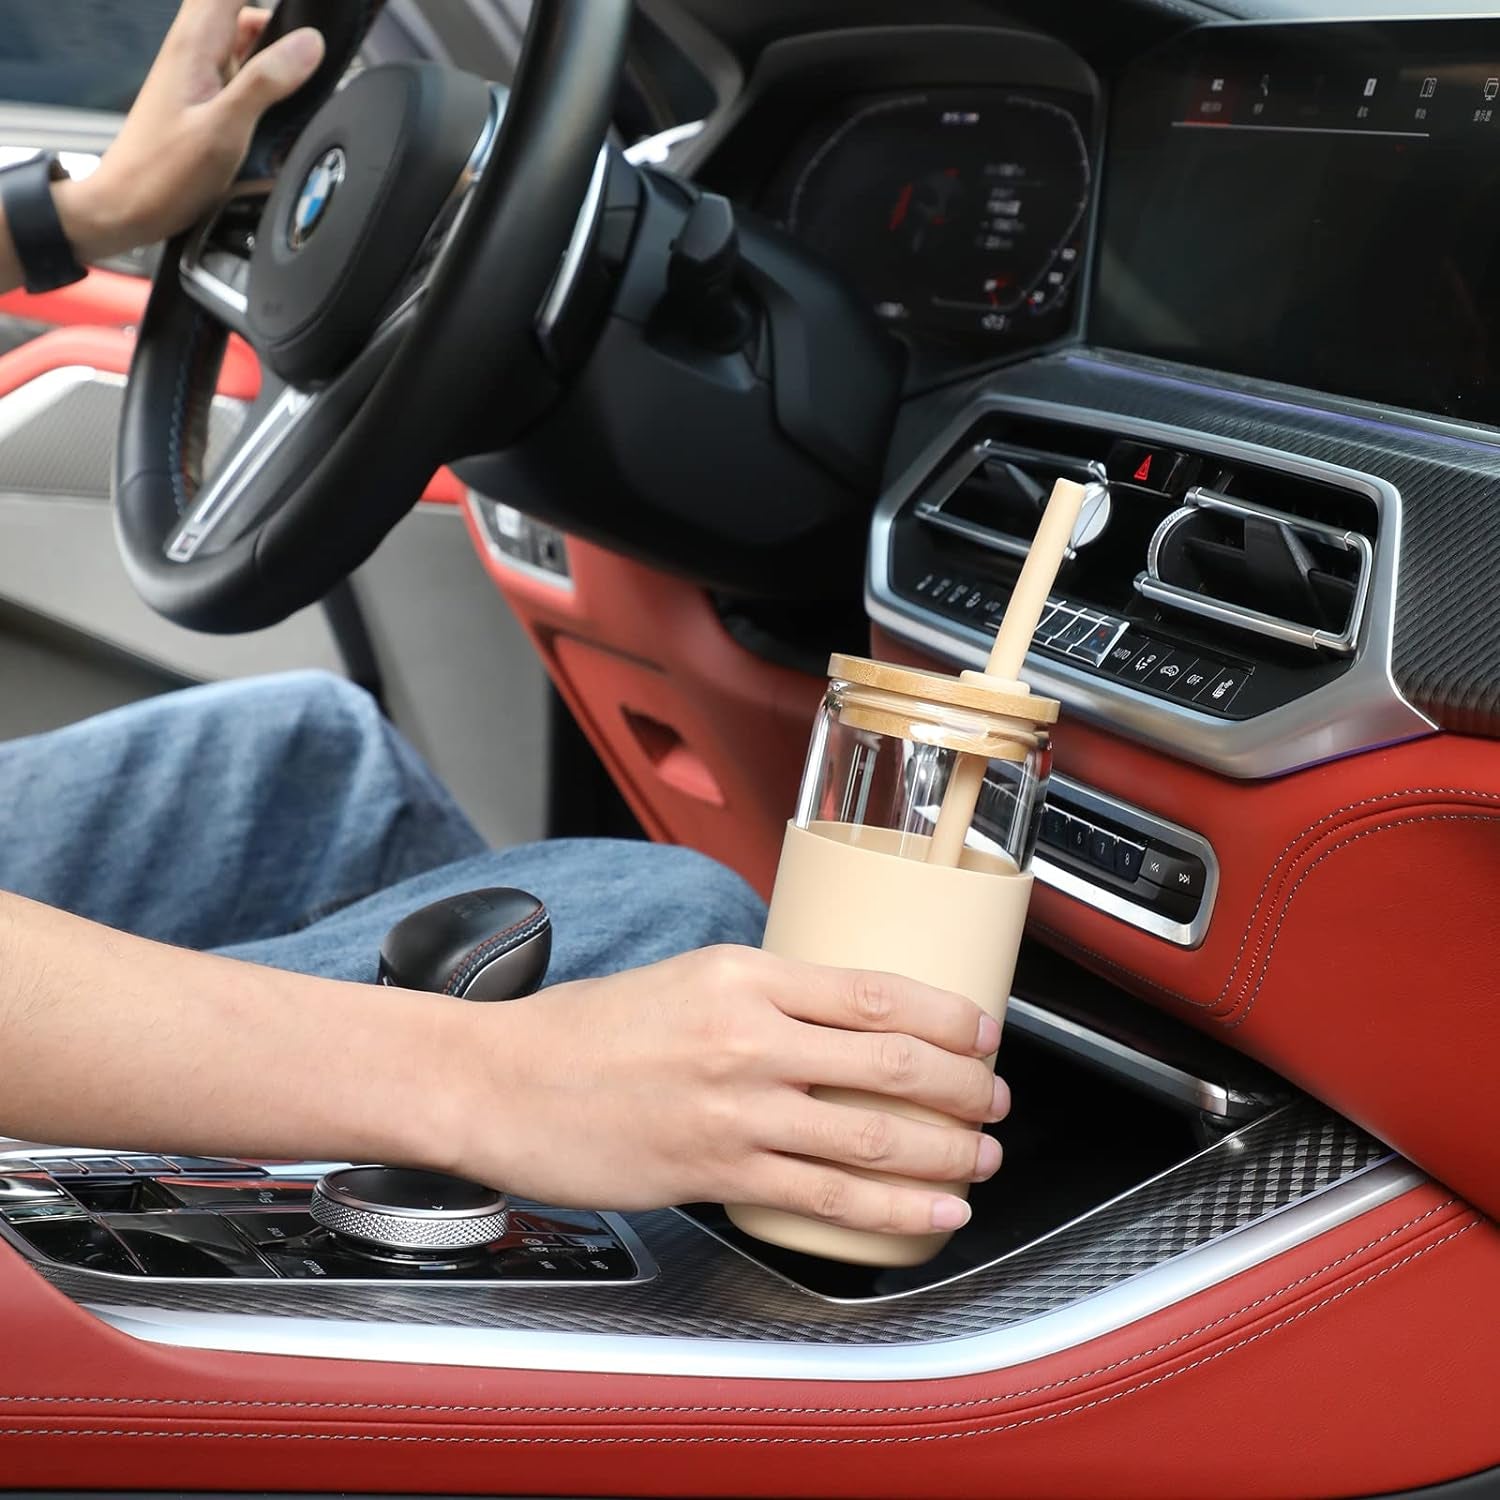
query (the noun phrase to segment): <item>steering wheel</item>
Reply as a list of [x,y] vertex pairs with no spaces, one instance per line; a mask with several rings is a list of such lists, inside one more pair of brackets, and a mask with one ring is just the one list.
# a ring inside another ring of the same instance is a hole
[[[113,483],[117,535],[129,577],[156,612],[199,631],[232,632],[264,627],[317,600],[365,559],[416,500],[436,467],[462,454],[501,448],[545,403],[557,385],[535,333],[539,310],[556,295],[563,259],[603,181],[603,145],[625,47],[632,0],[536,0],[516,76],[509,91],[452,68],[413,62],[369,68],[336,87],[362,43],[379,5],[368,0],[285,0],[271,26],[273,36],[302,23],[319,26],[329,46],[324,66],[299,95],[266,115],[235,193],[200,224],[168,245],[153,285],[126,388]],[[250,342],[267,373],[264,388],[211,478],[202,473],[217,374],[231,330]]]

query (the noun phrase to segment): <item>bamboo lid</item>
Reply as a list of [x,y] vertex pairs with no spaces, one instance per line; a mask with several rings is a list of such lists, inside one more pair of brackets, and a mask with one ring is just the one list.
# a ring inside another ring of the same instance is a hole
[[829,676],[842,681],[949,706],[992,714],[1038,726],[1049,726],[1059,720],[1060,706],[1056,700],[1032,695],[1024,684],[985,678],[981,673],[967,672],[958,677],[836,653],[829,662]]

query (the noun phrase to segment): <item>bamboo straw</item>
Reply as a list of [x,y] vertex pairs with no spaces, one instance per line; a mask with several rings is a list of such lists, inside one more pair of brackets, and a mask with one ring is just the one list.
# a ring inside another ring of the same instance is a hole
[[[1055,484],[990,653],[984,676],[1011,682],[1017,681],[1028,649],[1072,537],[1086,493],[1085,487],[1060,477]],[[987,765],[984,757],[963,755],[958,758],[948,785],[926,857],[930,864],[957,866],[982,788]]]

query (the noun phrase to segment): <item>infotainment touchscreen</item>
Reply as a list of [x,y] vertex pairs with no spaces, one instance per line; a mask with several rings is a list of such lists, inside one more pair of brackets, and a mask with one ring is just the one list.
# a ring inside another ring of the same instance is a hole
[[1205,28],[1147,59],[1123,82],[1113,113],[1090,334],[1093,343],[1483,423],[1500,424],[1500,20]]

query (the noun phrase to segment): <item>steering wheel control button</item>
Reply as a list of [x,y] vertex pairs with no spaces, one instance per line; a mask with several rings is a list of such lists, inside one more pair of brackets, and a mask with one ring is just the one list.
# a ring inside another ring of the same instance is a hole
[[476,1249],[501,1238],[507,1231],[509,1212],[505,1194],[442,1173],[378,1166],[359,1166],[331,1171],[316,1185],[310,1213],[320,1226],[344,1237],[386,1250],[448,1252]]

